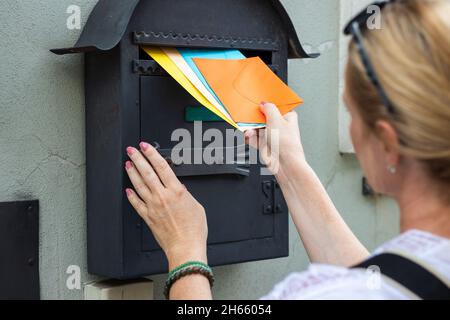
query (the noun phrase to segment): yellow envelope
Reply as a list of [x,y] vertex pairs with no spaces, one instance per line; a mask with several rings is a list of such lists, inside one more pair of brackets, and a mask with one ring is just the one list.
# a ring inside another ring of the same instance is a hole
[[182,56],[177,49],[173,48],[165,47],[160,48],[172,61],[189,80],[194,86],[208,101],[212,103],[217,110],[223,115],[223,117],[227,118],[234,122],[231,117],[226,110],[214,96],[210,92],[201,81]]
[[225,116],[196,88],[186,76],[168,56],[162,49],[155,47],[143,46],[144,51],[148,54],[163,68],[186,90],[201,104],[214,113],[223,119],[231,125],[236,128],[240,130],[235,122]]

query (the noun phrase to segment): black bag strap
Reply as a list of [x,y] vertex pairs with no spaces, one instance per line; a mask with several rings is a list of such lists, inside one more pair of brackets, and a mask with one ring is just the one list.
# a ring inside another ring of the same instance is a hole
[[362,268],[366,269],[372,266],[376,266],[380,268],[381,273],[395,281],[415,294],[423,300],[450,300],[450,288],[440,279],[432,273],[417,263],[411,260],[399,255],[391,253],[385,253],[375,256],[352,268]]

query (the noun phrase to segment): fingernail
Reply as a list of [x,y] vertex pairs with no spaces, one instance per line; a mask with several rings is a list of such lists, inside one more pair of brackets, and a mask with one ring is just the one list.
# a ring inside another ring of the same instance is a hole
[[126,195],[129,196],[131,196],[132,192],[131,189],[128,188],[124,191],[126,191]]
[[135,151],[135,149],[131,147],[128,147],[127,150],[128,155],[133,155]]
[[143,142],[141,142],[140,145],[140,147],[142,151],[146,151],[150,148],[150,144]]
[[131,161],[127,161],[125,164],[125,168],[128,170],[132,168],[133,166],[132,162]]

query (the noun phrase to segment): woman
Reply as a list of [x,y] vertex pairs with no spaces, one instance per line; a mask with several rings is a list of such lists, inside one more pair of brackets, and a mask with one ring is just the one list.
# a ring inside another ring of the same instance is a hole
[[[386,244],[375,252],[375,256],[388,252],[401,254],[387,257],[388,263],[381,262],[381,269],[391,270],[398,263],[406,263],[411,273],[405,272],[393,281],[390,277],[381,276],[378,285],[368,285],[365,270],[351,267],[369,258],[369,254],[342,219],[316,175],[306,161],[301,142],[296,113],[291,113],[282,118],[277,108],[269,103],[263,103],[261,109],[267,118],[267,130],[246,132],[248,143],[255,146],[255,137],[259,135],[261,151],[272,168],[279,168],[274,173],[282,189],[295,224],[310,258],[313,263],[308,271],[291,275],[264,298],[271,299],[299,299],[354,298],[397,299],[436,297],[437,291],[419,294],[425,290],[431,291],[429,283],[435,281],[442,291],[442,284],[448,288],[450,276],[450,41],[450,2],[445,0],[409,0],[391,2],[384,5],[381,12],[383,25],[381,30],[370,30],[366,28],[367,17],[363,14],[354,19],[345,30],[353,36],[349,51],[344,99],[352,117],[351,134],[357,156],[372,187],[379,193],[393,197],[400,207],[402,235]],[[180,276],[171,283],[170,299],[211,299],[211,294],[206,252],[207,226],[204,209],[183,186],[157,151],[147,143],[141,143],[139,150],[129,147],[127,151],[131,159],[125,166],[137,193],[130,189],[126,191],[130,202],[151,229],[168,258],[170,270],[183,268],[183,263],[197,261],[197,269]],[[269,148],[273,130],[277,130],[279,139],[279,162],[273,165]],[[421,271],[431,282],[423,283],[413,276],[416,269]]]

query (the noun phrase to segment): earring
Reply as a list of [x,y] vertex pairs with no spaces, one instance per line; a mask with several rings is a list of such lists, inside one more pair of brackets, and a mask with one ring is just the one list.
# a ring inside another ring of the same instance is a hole
[[388,171],[392,174],[396,174],[397,170],[396,166],[394,165],[389,165],[387,169],[388,169]]

